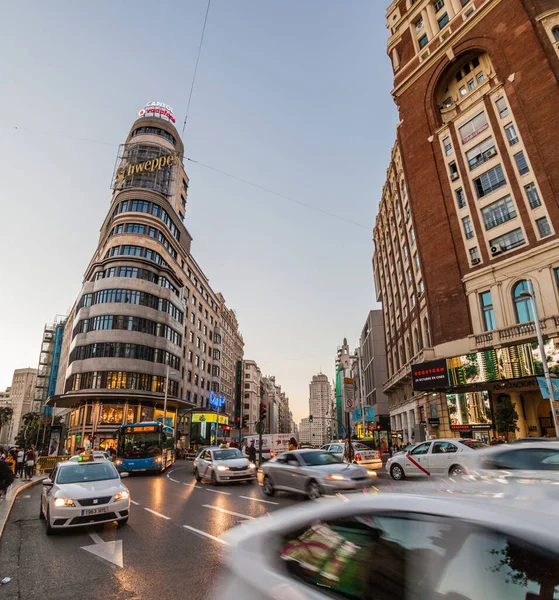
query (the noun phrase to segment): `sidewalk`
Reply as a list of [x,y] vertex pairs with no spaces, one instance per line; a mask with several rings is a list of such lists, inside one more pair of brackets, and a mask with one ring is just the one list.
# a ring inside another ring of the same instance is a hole
[[27,481],[17,478],[8,490],[7,496],[0,499],[0,538],[2,534],[15,500],[15,499],[20,492],[30,486],[40,482],[47,476],[35,475],[31,481]]

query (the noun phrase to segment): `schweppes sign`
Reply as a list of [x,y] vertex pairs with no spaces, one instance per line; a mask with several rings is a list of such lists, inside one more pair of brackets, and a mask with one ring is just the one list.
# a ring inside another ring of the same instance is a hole
[[146,172],[153,172],[165,167],[177,165],[179,161],[178,155],[173,154],[152,159],[139,163],[133,163],[117,169],[115,183],[117,184],[126,178],[136,174],[140,174]]

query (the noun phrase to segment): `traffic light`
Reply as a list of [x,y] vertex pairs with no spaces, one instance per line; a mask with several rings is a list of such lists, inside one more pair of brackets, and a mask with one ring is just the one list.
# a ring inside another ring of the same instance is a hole
[[311,415],[313,414],[309,415],[309,423],[313,423],[313,415]]
[[245,414],[242,418],[242,424],[243,428],[248,427],[249,415]]
[[262,421],[265,419],[266,419],[267,411],[267,405],[263,403],[260,403],[259,414],[259,420]]

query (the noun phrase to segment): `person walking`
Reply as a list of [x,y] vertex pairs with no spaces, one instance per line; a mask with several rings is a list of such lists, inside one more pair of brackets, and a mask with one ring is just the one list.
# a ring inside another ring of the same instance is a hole
[[24,452],[22,448],[18,448],[17,451],[17,456],[16,461],[17,459],[16,472],[16,477],[18,477],[22,478],[24,474],[24,456],[25,458]]
[[255,442],[253,439],[250,445],[247,449],[247,454],[248,458],[251,463],[256,464],[256,453]]
[[297,440],[293,437],[292,436],[289,440],[288,446],[288,450],[291,451],[297,450],[298,446]]
[[25,480],[32,480],[34,473],[35,464],[36,460],[36,454],[33,446],[28,451],[26,455],[25,476]]
[[6,496],[8,488],[13,482],[15,478],[14,473],[10,467],[9,463],[5,460],[0,460],[0,499]]

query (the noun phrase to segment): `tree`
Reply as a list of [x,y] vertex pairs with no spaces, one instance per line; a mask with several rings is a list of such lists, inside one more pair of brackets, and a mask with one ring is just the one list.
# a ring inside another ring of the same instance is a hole
[[27,448],[34,444],[37,438],[38,431],[41,426],[41,415],[38,413],[30,412],[23,415],[21,421],[20,429],[15,439],[15,443],[19,447]]
[[519,430],[517,424],[519,416],[509,395],[502,395],[498,397],[494,413],[495,421],[495,425],[498,433],[505,433],[508,442],[510,432],[514,432]]
[[13,409],[9,407],[1,407],[0,410],[0,430],[6,425],[9,423],[12,417],[13,413]]

